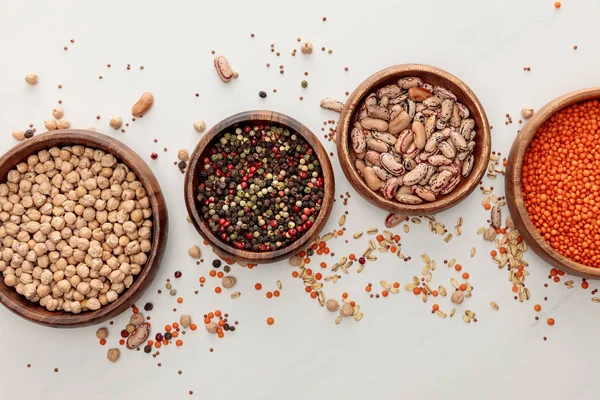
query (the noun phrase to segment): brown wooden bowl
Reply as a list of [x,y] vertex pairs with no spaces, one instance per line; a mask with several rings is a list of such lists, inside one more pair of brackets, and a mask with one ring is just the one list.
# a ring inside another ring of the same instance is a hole
[[[342,170],[352,185],[367,201],[376,206],[396,214],[409,215],[422,215],[433,214],[447,209],[457,204],[468,196],[477,186],[486,170],[489,160],[491,148],[491,136],[489,124],[484,110],[477,97],[467,85],[459,79],[446,71],[431,66],[416,64],[402,64],[387,68],[374,74],[361,83],[350,96],[346,102],[339,119],[336,143]],[[378,192],[372,191],[360,176],[354,166],[356,158],[349,142],[349,135],[355,120],[355,114],[367,95],[386,85],[397,82],[400,77],[419,77],[430,84],[444,87],[455,93],[461,103],[467,106],[471,116],[476,122],[477,135],[475,139],[477,146],[474,152],[474,166],[469,176],[461,181],[457,187],[450,193],[432,202],[428,202],[417,205],[409,205],[386,199]]]
[[[324,226],[332,209],[335,190],[335,184],[333,170],[327,153],[318,139],[308,128],[296,120],[288,116],[277,112],[261,110],[238,113],[223,120],[211,128],[202,138],[191,155],[185,178],[185,200],[188,213],[195,228],[211,247],[217,255],[226,260],[232,260],[250,263],[269,263],[277,261],[296,253],[309,243],[315,239]],[[315,154],[321,165],[324,183],[324,196],[321,209],[311,228],[300,238],[288,246],[274,251],[266,252],[256,252],[237,249],[225,243],[213,235],[202,217],[196,198],[198,184],[198,170],[203,167],[203,154],[216,136],[226,130],[234,129],[247,122],[253,125],[260,122],[267,124],[277,124],[291,129],[304,138],[313,149]]]
[[552,246],[548,244],[538,232],[528,215],[523,199],[521,175],[524,155],[531,141],[540,127],[555,113],[571,105],[589,100],[600,99],[600,86],[571,92],[555,99],[548,103],[537,112],[533,116],[522,129],[512,145],[507,162],[505,185],[506,201],[515,226],[530,248],[539,256],[553,266],[562,269],[567,269],[578,275],[596,278],[600,277],[600,268],[590,267],[567,258],[557,252]]
[[152,248],[146,264],[135,278],[133,284],[119,296],[117,300],[95,311],[88,311],[76,314],[59,311],[52,312],[36,303],[31,302],[11,288],[4,284],[4,280],[0,278],[0,302],[16,314],[35,323],[52,327],[67,328],[86,326],[99,323],[119,315],[130,307],[143,293],[153,280],[157,272],[167,243],[168,215],[164,198],[157,180],[148,165],[132,150],[121,142],[105,135],[90,131],[73,129],[55,131],[38,135],[15,146],[0,158],[0,180],[4,181],[9,171],[19,163],[27,160],[28,156],[44,149],[48,149],[54,146],[81,145],[103,150],[112,154],[120,161],[126,164],[137,176],[146,190],[151,204],[153,221]]

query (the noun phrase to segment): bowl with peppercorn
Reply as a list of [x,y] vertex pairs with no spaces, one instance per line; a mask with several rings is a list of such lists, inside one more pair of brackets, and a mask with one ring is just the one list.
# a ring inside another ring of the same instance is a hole
[[491,149],[491,137],[490,128],[484,109],[473,91],[463,82],[449,73],[435,67],[417,64],[404,64],[390,67],[376,73],[361,83],[349,97],[342,109],[337,132],[336,143],[342,170],[354,188],[373,205],[399,215],[423,215],[432,214],[448,209],[466,198],[477,186],[488,165]]
[[134,151],[113,138],[91,131],[67,129],[37,135],[14,147],[0,158],[0,273],[0,302],[19,316],[42,325],[65,328],[91,325],[113,318],[132,306],[150,284],[156,275],[167,241],[168,216],[162,191],[151,169]]
[[316,136],[301,123],[286,115],[270,111],[247,111],[232,116],[216,124],[201,140],[191,155],[185,178],[185,201],[190,218],[196,229],[220,257],[248,263],[269,263],[288,257],[312,242],[323,228],[331,211],[334,194],[334,175],[328,155]]
[[[600,87],[592,87],[571,92],[556,98],[534,113],[532,109],[522,109],[523,118],[530,118],[513,143],[507,160],[505,184],[506,200],[514,226],[528,246],[540,257],[554,267],[585,277],[600,278],[600,250],[598,231],[600,212],[598,208],[598,122],[600,118]],[[554,269],[548,277],[558,282],[560,278]],[[587,288],[588,284],[583,282],[582,287]]]

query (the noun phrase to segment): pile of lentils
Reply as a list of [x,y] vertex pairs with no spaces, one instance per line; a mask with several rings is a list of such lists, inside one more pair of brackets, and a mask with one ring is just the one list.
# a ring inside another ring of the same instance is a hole
[[203,161],[204,169],[200,171],[197,196],[203,216],[213,234],[229,245],[250,251],[271,251],[288,246],[300,238],[311,228],[321,208],[324,194],[324,182],[320,164],[311,147],[301,136],[287,128],[259,124],[235,129],[234,133],[224,132],[218,135],[206,152]]

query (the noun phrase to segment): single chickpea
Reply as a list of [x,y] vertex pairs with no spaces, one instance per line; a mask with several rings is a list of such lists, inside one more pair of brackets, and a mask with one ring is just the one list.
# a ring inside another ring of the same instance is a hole
[[96,298],[89,298],[86,303],[86,307],[90,310],[94,311],[100,309],[101,305],[100,301]]

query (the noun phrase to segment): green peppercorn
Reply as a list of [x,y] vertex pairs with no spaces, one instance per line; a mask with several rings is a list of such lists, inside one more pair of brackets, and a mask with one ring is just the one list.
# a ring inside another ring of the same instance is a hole
[[308,82],[305,80],[304,79],[301,83],[301,85],[304,89],[305,88],[308,86]]
[[223,269],[225,273],[229,273],[231,269],[228,265],[225,265]]
[[171,289],[169,293],[170,293],[171,296],[175,296],[177,293],[177,292],[175,289]]

